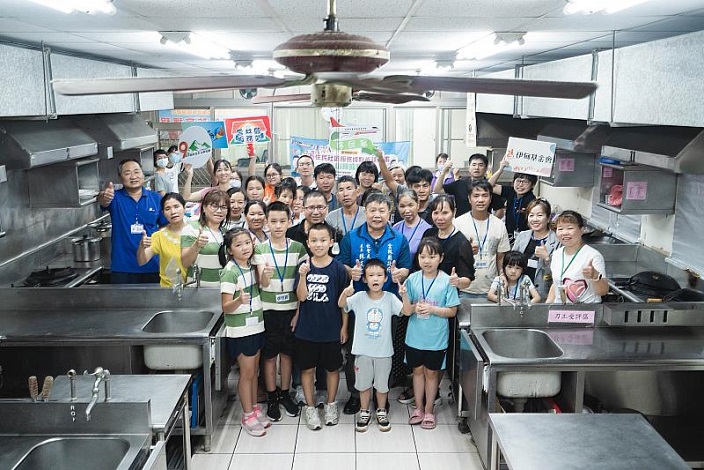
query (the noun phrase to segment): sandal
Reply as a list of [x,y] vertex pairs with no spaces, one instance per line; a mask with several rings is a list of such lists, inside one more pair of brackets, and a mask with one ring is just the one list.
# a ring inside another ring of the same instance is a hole
[[434,414],[432,413],[426,413],[423,417],[421,424],[421,428],[424,429],[431,430],[436,428],[436,418]]
[[409,424],[412,425],[417,425],[422,423],[424,419],[424,412],[419,409],[414,409],[414,410],[409,420]]

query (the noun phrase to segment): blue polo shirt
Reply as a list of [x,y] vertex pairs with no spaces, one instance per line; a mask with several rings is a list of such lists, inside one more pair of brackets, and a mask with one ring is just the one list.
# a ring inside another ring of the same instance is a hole
[[101,208],[110,212],[112,222],[111,271],[127,273],[152,273],[159,272],[159,259],[156,255],[147,263],[142,266],[138,265],[136,255],[138,247],[142,237],[142,233],[131,233],[131,227],[136,223],[141,224],[149,237],[157,231],[159,222],[164,223],[165,221],[161,213],[160,205],[161,197],[159,193],[143,188],[141,198],[136,202],[124,189],[116,190],[113,200],[107,208]]

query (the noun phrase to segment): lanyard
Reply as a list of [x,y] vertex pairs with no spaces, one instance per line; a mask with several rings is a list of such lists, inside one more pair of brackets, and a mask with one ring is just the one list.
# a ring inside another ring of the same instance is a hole
[[563,278],[565,273],[569,268],[584,245],[582,245],[575,253],[570,260],[566,267],[565,266],[565,249],[563,249],[562,254],[562,268],[560,278],[561,282]]
[[[222,240],[218,240],[218,238],[208,225],[206,225],[207,230],[208,230],[213,237],[216,243],[220,244],[224,241]],[[220,233],[222,239],[222,234],[220,231]]]
[[431,290],[433,285],[437,278],[439,273],[436,273],[436,274],[429,286],[426,292],[424,282],[424,277],[422,273],[421,274],[421,280],[422,298],[423,300],[427,300],[426,299]]
[[281,283],[281,291],[284,292],[284,288],[283,286],[285,271],[288,263],[289,247],[289,242],[286,238],[286,244],[285,261],[282,269],[280,271],[276,258],[276,254],[270,239],[268,240],[271,252],[274,262],[277,275]]
[[523,196],[519,197],[521,198],[515,199],[514,197],[513,210],[513,219],[514,219],[516,231],[518,229],[521,211],[521,205],[523,198]]
[[256,238],[258,242],[263,243],[263,241],[268,240],[269,240],[269,238],[266,234],[266,232],[262,232],[264,235],[264,240],[263,240],[253,231],[250,232],[256,237]]
[[[345,219],[344,210],[343,208],[340,213],[344,230],[344,231],[345,236],[348,232],[348,228],[347,230]],[[358,206],[352,222],[351,226],[349,230],[353,230],[355,227],[356,220],[360,210],[360,207]]]
[[[250,266],[249,270],[250,278],[249,293],[250,297],[249,302],[249,312],[251,316],[252,310],[252,304],[253,290],[254,280],[253,271]],[[236,265],[242,277],[244,283],[246,284],[245,276],[243,270],[234,258],[232,258],[233,263]]]
[[490,217],[487,218],[486,229],[486,231],[484,237],[482,241],[479,240],[480,236],[479,235],[478,228],[475,221],[474,217],[472,217],[472,221],[474,226],[477,237],[478,249],[480,257],[482,257],[483,250],[483,246],[484,246],[488,235],[489,229],[489,227]]
[[[515,285],[513,292],[513,300],[516,300],[517,298],[518,291],[523,275],[521,275],[518,279]],[[509,288],[509,286],[507,286],[507,291]]]
[[438,233],[437,238],[443,243],[446,241],[451,239],[456,232],[457,230],[453,224],[453,229],[451,233],[446,237],[444,238],[440,236],[440,233],[438,229]]
[[[410,243],[414,237],[416,233],[416,232],[421,224],[422,219],[419,218],[419,220],[412,232],[410,237],[407,237],[407,239]],[[406,236],[405,235],[405,229],[406,225],[404,220],[404,222],[402,222],[402,231],[401,229],[402,235]]]

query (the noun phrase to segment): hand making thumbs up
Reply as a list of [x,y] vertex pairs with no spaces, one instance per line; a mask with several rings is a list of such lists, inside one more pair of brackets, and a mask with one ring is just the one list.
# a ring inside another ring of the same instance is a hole
[[305,261],[300,264],[299,269],[298,271],[301,276],[306,276],[310,270],[310,263],[309,259],[306,259]]
[[361,279],[362,273],[362,268],[361,263],[359,259],[357,259],[354,266],[351,270],[351,276],[353,281],[358,281]]
[[396,263],[394,259],[391,264],[390,270],[392,279],[392,282],[397,282],[401,281],[401,269],[396,267]]
[[595,278],[600,274],[594,269],[593,264],[593,258],[591,258],[582,270],[582,274],[585,279],[594,280],[599,280]]
[[453,267],[451,271],[450,278],[450,284],[454,287],[459,288],[460,280],[459,276],[457,275],[455,267]]
[[104,189],[98,193],[98,201],[101,206],[106,207],[111,203],[114,198],[114,186],[112,182],[108,181]]
[[250,302],[251,298],[250,294],[243,288],[240,289],[239,297],[241,304],[247,304]]
[[196,244],[200,250],[202,248],[209,242],[209,238],[207,234],[203,232],[205,231],[203,229],[201,226],[198,233],[198,237],[196,241]]
[[142,233],[142,238],[140,242],[141,247],[145,249],[151,246],[151,239],[147,234],[147,232],[143,230]]
[[263,270],[263,274],[267,276],[271,276],[273,273],[274,269],[269,262],[266,262]]
[[344,295],[348,297],[352,296],[355,292],[354,285],[354,280],[351,280],[349,285],[344,289],[343,294]]

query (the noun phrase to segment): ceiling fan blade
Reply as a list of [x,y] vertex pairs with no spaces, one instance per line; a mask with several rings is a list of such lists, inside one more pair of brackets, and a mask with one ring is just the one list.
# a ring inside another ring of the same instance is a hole
[[145,77],[123,78],[93,79],[54,79],[52,83],[55,91],[63,95],[81,96],[86,95],[146,92],[203,90],[213,90],[239,88],[274,88],[298,85],[300,81],[291,81],[270,76],[256,75],[232,75],[228,76],[202,76],[180,77]]
[[573,99],[580,99],[588,96],[598,88],[595,82],[565,82],[538,80],[508,79],[465,77],[414,76],[404,75],[381,77],[368,77],[332,76],[326,77],[329,81],[345,83],[357,89],[375,92],[392,93],[412,93],[419,94],[429,90],[442,91],[491,94],[496,94]]
[[396,94],[378,93],[374,93],[361,91],[353,94],[353,100],[360,101],[366,101],[395,104],[404,104],[413,101],[421,101],[425,102],[430,101],[428,98],[422,95],[412,94],[406,94],[400,93]]
[[291,102],[306,101],[310,101],[311,97],[311,93],[303,93],[299,94],[276,95],[266,96],[256,96],[250,101],[254,104],[274,103],[281,102]]

